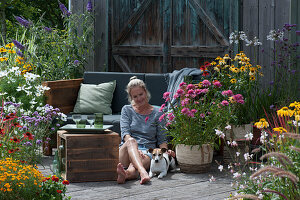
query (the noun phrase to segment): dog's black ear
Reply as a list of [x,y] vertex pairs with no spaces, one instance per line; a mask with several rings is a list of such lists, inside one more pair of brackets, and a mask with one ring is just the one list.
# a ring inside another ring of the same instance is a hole
[[167,150],[166,148],[162,148],[161,150],[164,154]]
[[154,149],[150,148],[149,147],[148,152],[152,153],[154,151],[152,150]]

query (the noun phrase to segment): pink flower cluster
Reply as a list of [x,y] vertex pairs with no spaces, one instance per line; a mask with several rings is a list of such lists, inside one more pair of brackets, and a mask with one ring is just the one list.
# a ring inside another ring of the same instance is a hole
[[181,113],[188,116],[188,117],[192,117],[193,118],[195,113],[198,111],[195,109],[191,109],[191,110],[188,108],[184,107],[181,111]]
[[232,96],[235,102],[242,104],[246,103],[245,102],[243,96],[241,94],[237,94]]
[[222,94],[224,96],[228,96],[229,97],[233,96],[233,92],[230,90],[226,90],[228,91],[223,91]]

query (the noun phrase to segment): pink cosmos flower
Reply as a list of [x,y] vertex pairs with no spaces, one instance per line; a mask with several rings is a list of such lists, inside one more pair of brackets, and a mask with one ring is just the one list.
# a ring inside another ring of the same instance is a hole
[[206,87],[210,86],[212,84],[207,80],[203,80],[202,83],[203,86]]
[[173,99],[177,99],[179,96],[177,93],[173,96]]
[[173,121],[173,120],[175,117],[173,113],[168,113],[168,115],[167,115],[169,120],[172,121]]
[[185,109],[184,107],[181,111],[182,114],[187,114],[189,111],[189,109],[185,107]]
[[163,119],[164,119],[165,115],[166,114],[162,114],[159,118],[160,123]]
[[225,96],[226,96],[226,95],[230,97],[233,96],[233,92],[230,90],[226,90],[228,91],[222,91],[222,95]]
[[195,93],[193,89],[189,89],[191,90],[188,90],[188,94],[191,95],[193,95]]
[[180,96],[183,94],[184,94],[184,90],[180,89],[178,89],[176,93]]
[[187,87],[188,90],[193,89],[196,87],[192,84],[189,84]]
[[189,112],[196,113],[198,111],[195,109],[193,109]]
[[180,88],[186,85],[186,84],[187,83],[183,82],[179,84]]
[[200,116],[201,118],[205,118],[205,114],[203,113],[201,113]]
[[187,113],[187,116],[193,118],[194,117],[194,113],[190,111]]
[[224,99],[221,103],[221,105],[226,106],[230,105],[229,104],[229,102],[225,100]]
[[214,81],[213,84],[214,86],[220,88],[222,86],[220,82],[218,81]]
[[149,117],[148,115],[145,119],[145,122],[146,124],[149,119]]
[[162,112],[166,105],[164,104],[162,104],[159,110],[159,112]]
[[170,92],[165,92],[163,95],[164,100],[165,99],[169,98],[170,94]]

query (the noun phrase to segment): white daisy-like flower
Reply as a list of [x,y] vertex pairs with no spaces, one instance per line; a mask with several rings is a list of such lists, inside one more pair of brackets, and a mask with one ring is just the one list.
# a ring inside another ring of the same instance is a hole
[[250,140],[249,141],[253,139],[253,134],[250,132],[245,135],[246,140]]
[[223,168],[223,165],[219,165],[218,169],[222,172]]
[[225,128],[226,130],[230,130],[231,129],[231,125],[227,125]]
[[216,181],[215,177],[211,176],[209,180],[209,182],[213,182]]
[[233,174],[233,178],[238,178],[242,175],[240,173],[236,172],[234,173]]
[[236,152],[236,153],[237,158],[240,154],[240,152]]

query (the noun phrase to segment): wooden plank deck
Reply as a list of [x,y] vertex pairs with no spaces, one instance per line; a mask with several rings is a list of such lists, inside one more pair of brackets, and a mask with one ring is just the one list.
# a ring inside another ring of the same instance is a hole
[[[156,177],[152,178],[150,183],[144,185],[140,185],[138,180],[134,181],[129,181],[124,184],[119,184],[115,181],[92,182],[72,183],[67,186],[67,195],[72,197],[73,200],[79,200],[86,199],[84,200],[107,199],[143,199],[148,200],[175,199],[189,199],[218,200],[227,198],[233,190],[230,185],[231,183],[231,177],[218,171],[216,163],[213,165],[208,173],[200,174],[187,174],[178,172],[170,173],[163,179],[159,179]],[[45,175],[51,175],[50,165],[52,164],[53,156],[47,156],[49,157],[44,157],[43,162],[44,167],[39,164],[39,170]],[[212,174],[217,180],[213,182],[209,182],[209,179]]]

